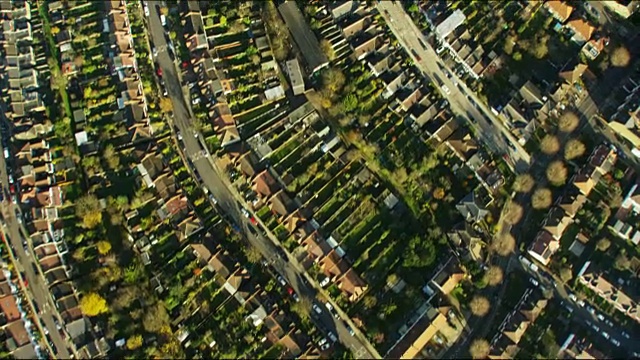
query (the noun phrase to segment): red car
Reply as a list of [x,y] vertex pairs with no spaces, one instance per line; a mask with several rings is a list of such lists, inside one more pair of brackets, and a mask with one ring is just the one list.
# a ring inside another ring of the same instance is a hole
[[253,225],[257,225],[257,221],[256,221],[255,217],[251,217],[250,220],[250,221]]
[[157,74],[158,76],[162,76],[163,73],[161,68],[159,66],[157,69]]
[[187,69],[188,67],[188,63],[189,65],[188,61],[183,61],[182,63],[182,67],[183,69]]

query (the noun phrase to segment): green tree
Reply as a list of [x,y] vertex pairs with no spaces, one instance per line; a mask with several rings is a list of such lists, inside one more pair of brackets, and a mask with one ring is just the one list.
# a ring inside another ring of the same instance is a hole
[[430,239],[424,239],[417,236],[411,239],[404,251],[404,255],[403,266],[408,267],[424,267],[432,265],[436,258],[436,250],[433,241]]
[[350,112],[356,109],[358,105],[358,101],[356,96],[353,94],[348,94],[344,97],[343,102],[343,110],[346,112]]
[[137,349],[141,347],[143,343],[143,340],[142,335],[137,334],[128,338],[126,343],[127,349],[132,350],[133,350]]

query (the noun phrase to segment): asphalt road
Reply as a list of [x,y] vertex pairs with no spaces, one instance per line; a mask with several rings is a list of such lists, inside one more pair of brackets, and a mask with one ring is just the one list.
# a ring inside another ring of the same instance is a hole
[[[204,184],[217,200],[217,206],[242,230],[248,241],[260,251],[266,260],[273,263],[276,271],[282,275],[300,296],[315,299],[317,292],[313,287],[305,284],[302,280],[306,275],[296,260],[292,258],[288,261],[281,260],[277,257],[273,241],[260,235],[255,235],[249,231],[249,227],[253,226],[247,218],[242,215],[241,208],[243,202],[224,174],[215,165],[210,154],[202,157],[202,152],[208,150],[198,141],[201,137],[197,136],[192,125],[192,118],[182,90],[182,86],[176,65],[168,56],[164,31],[159,18],[158,12],[151,8],[148,25],[150,35],[156,48],[160,50],[156,58],[156,63],[161,68],[167,91],[173,106],[173,118],[174,124],[182,134],[185,155],[192,161]],[[341,342],[352,351],[356,358],[373,358],[372,352],[368,351],[366,342],[350,335],[344,325],[344,321],[333,318],[322,305],[323,311],[321,316],[311,316],[322,328],[337,334]],[[310,313],[314,312],[309,308]]]
[[[518,172],[523,172],[527,170],[531,161],[531,157],[517,141],[515,137],[508,131],[500,119],[496,118],[487,106],[480,101],[474,93],[441,61],[433,48],[429,46],[424,36],[404,10],[401,3],[388,1],[379,1],[377,7],[401,45],[405,48],[418,68],[440,88],[443,95],[449,102],[452,110],[455,114],[464,119],[472,126],[488,148],[499,155],[507,155],[506,161]],[[448,89],[444,91],[443,84]],[[449,73],[451,78],[446,77]]]
[[[24,292],[40,310],[39,321],[35,320],[41,332],[43,332],[45,327],[49,330],[49,335],[56,348],[55,356],[62,359],[66,359],[70,358],[70,354],[67,349],[67,343],[59,334],[53,319],[58,317],[56,308],[50,295],[48,287],[43,277],[38,273],[34,272],[33,266],[35,257],[29,238],[27,251],[22,244],[25,239],[21,230],[21,225],[16,218],[15,212],[18,207],[12,203],[10,196],[5,196],[5,201],[1,204],[5,225],[2,229],[3,234],[8,235],[12,246],[14,250],[15,259],[18,266],[18,270],[23,272],[28,283],[28,292]],[[0,180],[4,187],[8,182],[6,163],[4,157],[0,155]],[[24,234],[28,234],[25,230]],[[46,345],[45,348],[50,346]]]

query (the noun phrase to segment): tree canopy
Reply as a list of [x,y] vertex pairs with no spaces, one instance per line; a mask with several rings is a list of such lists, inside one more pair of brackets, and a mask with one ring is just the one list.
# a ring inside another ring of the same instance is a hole
[[436,258],[436,249],[433,239],[423,238],[416,236],[411,239],[404,251],[404,257],[403,266],[408,267],[424,267],[432,265]]
[[83,313],[88,316],[92,317],[108,312],[108,308],[106,300],[97,293],[91,292],[82,297],[80,301],[80,305]]

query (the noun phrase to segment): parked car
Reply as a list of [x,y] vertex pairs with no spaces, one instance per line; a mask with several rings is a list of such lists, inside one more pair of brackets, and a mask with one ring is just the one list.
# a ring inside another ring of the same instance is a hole
[[568,295],[570,296],[569,297],[572,301],[577,302],[578,300],[576,296],[574,296],[576,295],[572,293]]
[[612,344],[613,344],[617,347],[621,346],[620,345],[620,344],[619,340],[615,339],[616,338],[611,338],[610,340]]
[[601,314],[597,314],[597,318],[601,321],[605,321],[605,317]]
[[627,339],[630,339],[630,336],[626,331],[622,331],[621,335]]
[[338,338],[337,337],[333,332],[329,331],[327,334],[328,338],[334,343],[337,342]]
[[276,252],[279,257],[283,260],[287,261],[288,259],[288,257],[286,253],[282,247],[278,246],[276,248]]
[[279,275],[277,276],[277,280],[282,286],[286,286],[287,284],[287,283],[283,276]]
[[312,306],[313,310],[319,315],[322,314],[322,310],[318,305],[314,303]]
[[606,339],[610,339],[610,335],[607,332],[603,331],[602,330],[601,335]]
[[325,287],[329,284],[330,280],[330,278],[329,277],[325,277],[320,281],[319,285],[324,288]]
[[535,279],[533,278],[529,278],[530,283],[534,285],[535,286],[539,286],[539,282]]
[[442,85],[441,88],[445,94],[450,95],[451,93],[451,92],[447,86],[446,85]]
[[334,318],[338,319],[339,317],[339,316],[335,310],[331,303],[327,302],[326,301],[325,306],[329,312]]
[[355,336],[355,332],[354,331],[349,325],[345,323],[345,326],[347,330],[351,336]]

